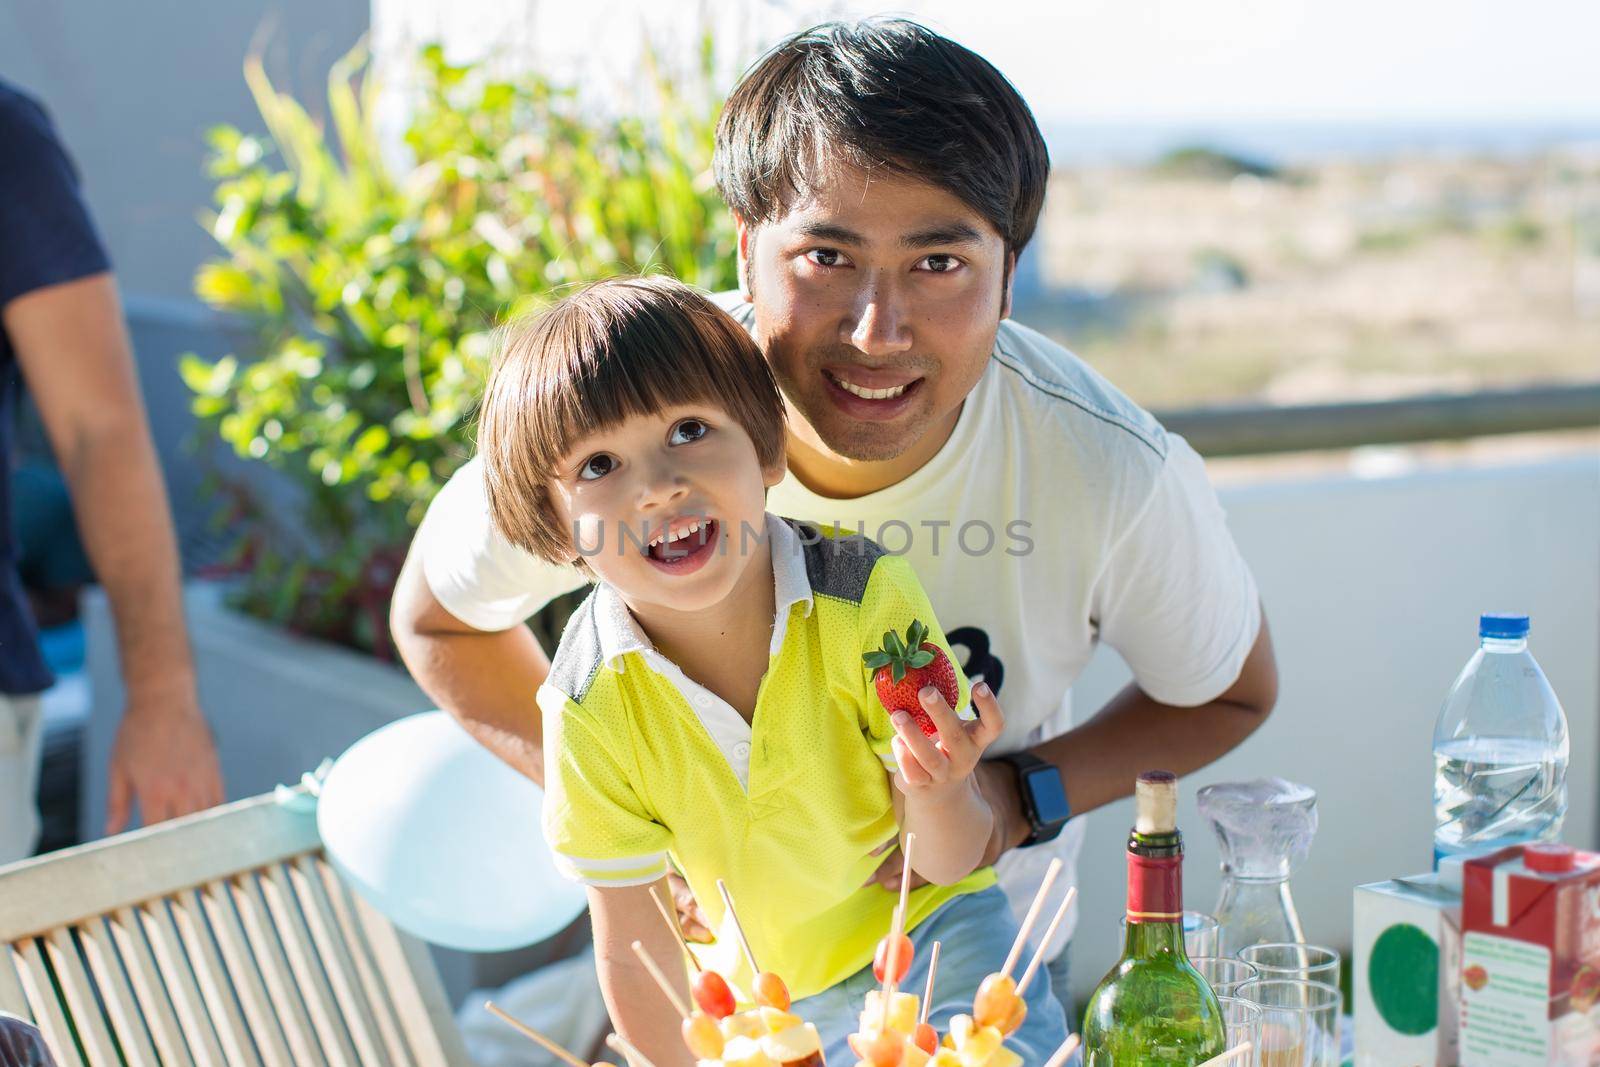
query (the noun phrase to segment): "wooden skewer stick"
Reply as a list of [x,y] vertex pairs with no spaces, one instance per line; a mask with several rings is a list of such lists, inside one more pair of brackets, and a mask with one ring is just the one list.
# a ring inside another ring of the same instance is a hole
[[580,1059],[537,1031],[527,1026],[501,1009],[491,1001],[486,1001],[485,1009],[505,1022],[558,1058],[573,1067],[591,1067],[586,1061]]
[[753,974],[760,974],[760,969],[738,917],[729,891],[724,881],[719,878],[716,883],[728,915],[732,922],[736,935]]
[[694,971],[698,974],[702,969],[690,948],[674,913],[674,909],[657,894],[656,887],[652,886],[650,893],[651,899],[680,946]]
[[904,914],[898,905],[892,920],[881,993],[881,1006],[880,1031],[887,1030],[891,1003],[896,984],[895,979],[898,966],[900,941],[903,931]]
[[903,919],[908,913],[908,905],[909,889],[912,873],[911,865],[913,848],[916,837],[915,833],[907,832],[902,851],[902,871],[899,902],[900,911]]
[[926,1024],[930,1013],[935,979],[937,972],[941,948],[941,942],[936,940],[932,943],[929,965],[929,972],[925,990],[919,1024]]
[[691,1015],[690,1010],[639,940],[631,942],[632,950],[651,975],[667,998],[683,1018],[687,1019]]
[[1008,976],[1016,965],[1050,888],[1062,867],[1062,862],[1058,857],[1051,861],[1029,910],[1001,971],[1002,976]]
[[890,948],[886,960],[886,981],[884,993],[883,1016],[879,1029],[886,1029],[890,1003],[898,987],[898,975],[901,944],[908,907],[909,890],[912,873],[911,862],[916,836],[914,832],[907,832],[902,848],[902,871],[899,902],[892,920]]
[[1059,925],[1063,920],[1076,894],[1076,887],[1070,887],[1047,927],[1041,942],[1016,988],[1016,994],[1019,998],[1024,994],[1032,979],[1042,964],[1049,944]]
[[606,1037],[606,1044],[615,1051],[622,1055],[628,1063],[637,1067],[654,1067],[653,1063],[641,1052],[634,1046],[618,1034],[612,1033]]
[[1046,1063],[1046,1067],[1064,1067],[1077,1048],[1080,1042],[1080,1036],[1076,1034],[1071,1034],[1056,1051]]
[[1217,1067],[1249,1054],[1253,1049],[1252,1043],[1247,1041],[1221,1054],[1203,1062],[1199,1067]]

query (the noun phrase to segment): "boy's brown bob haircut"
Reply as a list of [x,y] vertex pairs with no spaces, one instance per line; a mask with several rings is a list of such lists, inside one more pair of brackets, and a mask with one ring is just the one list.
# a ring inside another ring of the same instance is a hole
[[491,369],[478,419],[478,443],[491,518],[496,528],[512,543],[552,563],[577,560],[571,529],[564,529],[554,510],[550,487],[560,463],[581,438],[636,416],[652,415],[672,406],[709,402],[727,412],[750,436],[763,470],[783,462],[785,433],[783,400],[766,361],[746,331],[706,297],[688,285],[663,277],[619,277],[591,284],[537,314],[509,323]]
[[905,19],[877,18],[852,23],[828,22],[789,37],[758,60],[730,94],[716,129],[714,169],[718,189],[731,211],[755,227],[780,218],[838,163],[910,178],[943,188],[982,216],[1003,238],[1008,252],[1020,253],[1033,234],[1045,195],[1049,166],[1047,147],[1029,108],[1011,84],[984,58],[923,26]]

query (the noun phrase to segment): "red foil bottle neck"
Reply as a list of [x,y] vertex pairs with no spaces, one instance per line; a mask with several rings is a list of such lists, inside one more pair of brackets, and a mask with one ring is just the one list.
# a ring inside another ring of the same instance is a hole
[[1155,857],[1141,856],[1130,850],[1127,855],[1128,888],[1127,895],[1127,919],[1129,923],[1180,923],[1183,915],[1182,892],[1182,856]]

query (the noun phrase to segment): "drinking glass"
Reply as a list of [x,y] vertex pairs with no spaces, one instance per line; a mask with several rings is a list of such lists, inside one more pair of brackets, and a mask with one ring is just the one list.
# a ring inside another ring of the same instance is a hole
[[1258,978],[1240,986],[1239,995],[1257,1005],[1261,1011],[1257,1062],[1260,1067],[1339,1067],[1341,1062],[1340,1025],[1342,1003],[1339,989],[1324,983],[1282,978]]
[[1235,996],[1219,995],[1218,1000],[1221,1007],[1226,1030],[1226,1050],[1232,1050],[1248,1042],[1253,1050],[1232,1061],[1235,1067],[1258,1067],[1261,1063],[1260,1057],[1262,1017],[1262,1008],[1250,1000]]
[[1263,978],[1287,978],[1318,982],[1338,987],[1341,956],[1337,950],[1321,946],[1294,943],[1253,944],[1238,951],[1238,958],[1254,966]]
[[1190,962],[1201,974],[1218,997],[1236,996],[1241,985],[1261,976],[1253,965],[1233,957],[1203,956],[1192,956]]

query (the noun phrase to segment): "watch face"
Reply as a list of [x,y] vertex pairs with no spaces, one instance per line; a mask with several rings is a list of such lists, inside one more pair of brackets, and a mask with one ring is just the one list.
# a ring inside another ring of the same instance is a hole
[[1035,813],[1039,823],[1046,826],[1065,821],[1069,815],[1069,808],[1060,772],[1053,767],[1031,770],[1027,777],[1030,793],[1033,799]]

